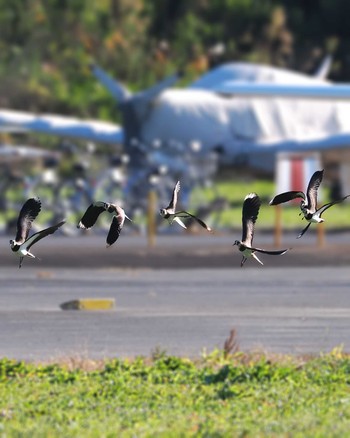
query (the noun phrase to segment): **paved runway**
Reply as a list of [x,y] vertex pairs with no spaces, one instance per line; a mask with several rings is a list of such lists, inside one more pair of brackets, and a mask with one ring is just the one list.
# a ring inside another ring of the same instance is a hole
[[[63,236],[58,233],[39,242],[33,249],[34,254],[38,256],[41,260],[24,260],[23,270],[33,266],[43,269],[50,267],[61,268],[71,267],[92,269],[99,268],[164,268],[169,269],[190,268],[239,268],[241,256],[237,248],[232,246],[235,239],[241,237],[240,232],[233,233],[220,233],[192,235],[188,233],[158,236],[154,247],[150,247],[146,236],[122,234],[117,242],[111,248],[106,249],[106,233],[96,234],[82,234],[70,236]],[[350,233],[334,233],[326,236],[323,248],[317,247],[317,237],[314,230],[308,232],[302,239],[296,240],[296,233],[286,233],[283,237],[282,242],[278,249],[285,248],[293,248],[283,256],[277,256],[260,255],[266,267],[315,266],[350,266]],[[9,239],[14,236],[1,236],[0,241],[0,267],[12,267],[19,263],[9,247]],[[277,249],[273,241],[273,233],[263,233],[257,230],[254,242],[256,246],[268,249]],[[254,261],[248,261],[247,265],[255,265]]]
[[[28,360],[51,360],[69,356],[97,358],[110,357],[131,357],[137,355],[148,355],[157,348],[176,355],[199,356],[204,349],[209,352],[217,347],[221,348],[231,329],[236,328],[240,350],[249,351],[257,349],[272,352],[300,354],[326,352],[343,343],[345,351],[350,351],[350,272],[348,267],[286,267],[260,266],[249,260],[244,268],[192,269],[104,268],[92,269],[47,267],[36,260],[26,260],[26,264],[20,271],[16,266],[0,268],[0,356]],[[58,305],[68,300],[89,297],[116,298],[116,308],[111,311],[62,311]]]

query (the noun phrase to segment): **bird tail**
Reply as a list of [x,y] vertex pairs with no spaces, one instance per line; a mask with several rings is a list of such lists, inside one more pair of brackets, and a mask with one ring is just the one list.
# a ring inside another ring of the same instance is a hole
[[177,222],[179,225],[185,229],[187,229],[186,225],[183,223],[179,217],[175,217],[173,220]]
[[297,239],[301,238],[305,233],[308,229],[311,224],[311,222],[309,222],[307,226],[301,231],[297,237]]
[[253,252],[252,255],[255,259],[256,260],[262,265],[264,265],[262,261],[258,258],[256,254]]

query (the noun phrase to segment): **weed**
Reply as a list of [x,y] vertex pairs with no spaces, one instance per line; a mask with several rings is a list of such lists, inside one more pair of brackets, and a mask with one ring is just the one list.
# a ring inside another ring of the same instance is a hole
[[87,359],[64,359],[59,363],[33,364],[5,359],[0,360],[0,435],[5,436],[77,437],[118,436],[174,436],[257,436],[261,437],[280,436],[347,436],[350,428],[350,401],[349,392],[350,370],[350,358],[340,347],[319,357],[293,357],[239,352],[236,331],[231,329],[226,345],[226,350],[217,350],[195,360],[168,355],[164,352],[153,354],[153,358],[117,359],[94,362]]
[[230,333],[227,339],[225,340],[224,345],[223,352],[224,350],[224,357],[227,358],[228,356],[238,352],[239,350],[239,345],[237,335],[237,333],[235,329],[231,329]]

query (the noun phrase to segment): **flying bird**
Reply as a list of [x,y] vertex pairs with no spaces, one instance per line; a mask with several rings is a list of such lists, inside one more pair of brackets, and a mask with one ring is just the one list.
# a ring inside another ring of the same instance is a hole
[[200,225],[211,233],[212,229],[206,225],[203,221],[194,215],[183,210],[179,211],[176,211],[176,207],[178,198],[178,194],[180,190],[180,181],[177,182],[174,188],[172,198],[168,206],[165,208],[160,209],[160,214],[163,218],[168,220],[171,225],[175,221],[183,228],[187,229],[186,225],[183,223],[182,218],[192,218],[197,221]]
[[240,252],[242,252],[243,257],[241,261],[241,268],[249,257],[255,258],[259,263],[263,265],[262,261],[257,257],[256,252],[261,253],[272,255],[282,255],[288,251],[289,249],[271,251],[258,248],[252,246],[253,239],[254,233],[255,222],[256,222],[261,204],[261,201],[259,197],[256,193],[249,193],[245,198],[243,203],[242,214],[242,241],[236,240],[233,245],[237,245]]
[[317,208],[317,196],[318,190],[322,181],[324,170],[319,170],[314,173],[311,178],[307,187],[306,194],[302,191],[288,191],[275,196],[269,203],[271,205],[276,205],[287,202],[294,199],[301,198],[300,207],[302,216],[308,221],[307,226],[300,232],[297,238],[301,238],[309,228],[312,223],[321,223],[325,220],[321,217],[322,213],[335,204],[341,203],[350,196],[350,194],[338,200],[326,204],[319,208]]
[[112,220],[108,234],[106,239],[107,247],[111,246],[119,238],[125,219],[131,220],[125,213],[124,209],[116,204],[103,202],[104,201],[98,201],[91,204],[87,209],[79,223],[78,222],[77,228],[88,229],[92,227],[96,222],[98,218],[103,212],[107,212],[112,216]]
[[32,258],[36,258],[30,250],[33,245],[43,238],[57,231],[66,221],[62,221],[55,225],[35,233],[31,237],[27,238],[33,222],[41,211],[41,202],[39,198],[35,197],[27,200],[22,207],[17,222],[17,231],[15,240],[10,240],[10,246],[12,251],[20,257],[19,268],[21,268],[24,257],[27,256]]

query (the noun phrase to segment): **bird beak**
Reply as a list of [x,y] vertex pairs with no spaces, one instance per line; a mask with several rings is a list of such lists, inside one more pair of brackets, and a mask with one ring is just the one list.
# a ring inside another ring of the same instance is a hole
[[132,222],[132,221],[125,213],[125,218]]

